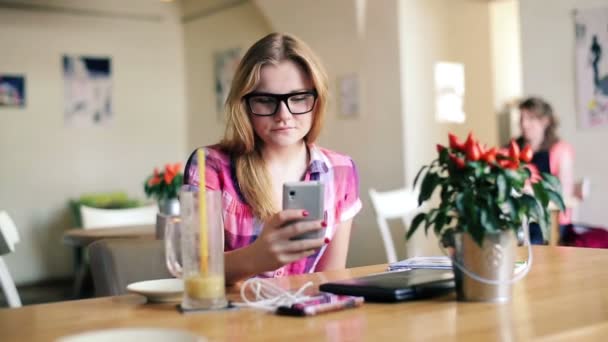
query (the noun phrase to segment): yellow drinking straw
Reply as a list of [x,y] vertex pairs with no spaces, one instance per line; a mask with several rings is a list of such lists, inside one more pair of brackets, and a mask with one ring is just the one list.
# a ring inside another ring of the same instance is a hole
[[199,211],[200,233],[199,237],[200,249],[200,267],[201,275],[206,276],[208,273],[208,247],[207,224],[206,197],[205,167],[205,159],[206,159],[204,150],[199,148],[197,152],[199,180]]

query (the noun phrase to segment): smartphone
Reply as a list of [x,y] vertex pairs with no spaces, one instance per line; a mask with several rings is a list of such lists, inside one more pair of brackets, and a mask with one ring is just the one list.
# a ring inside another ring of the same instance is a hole
[[336,311],[350,308],[354,308],[362,305],[364,301],[363,297],[343,295],[338,295],[327,293],[322,293],[308,299],[305,301],[287,306],[281,306],[277,308],[276,313],[280,315],[299,316],[310,316],[322,313]]
[[[284,183],[283,188],[283,209],[300,209],[308,211],[309,215],[299,221],[309,221],[324,220],[324,185],[319,181],[304,181],[302,182],[292,182]],[[310,239],[317,239],[324,236],[324,232],[322,228],[321,230],[306,233],[296,236],[291,240]],[[290,224],[295,222],[288,222]]]

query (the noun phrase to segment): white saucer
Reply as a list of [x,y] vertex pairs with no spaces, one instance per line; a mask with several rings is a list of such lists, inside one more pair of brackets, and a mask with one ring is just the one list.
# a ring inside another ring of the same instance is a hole
[[170,279],[164,279],[143,281],[130,284],[126,288],[130,292],[145,296],[151,302],[174,302],[180,301],[184,290],[183,279],[168,278]]
[[178,342],[206,342],[206,338],[197,336],[186,331],[178,330],[154,328],[122,328],[118,329],[110,329],[98,330],[72,335],[61,337],[56,342],[103,342],[107,341],[116,342],[138,341],[155,342],[167,341]]

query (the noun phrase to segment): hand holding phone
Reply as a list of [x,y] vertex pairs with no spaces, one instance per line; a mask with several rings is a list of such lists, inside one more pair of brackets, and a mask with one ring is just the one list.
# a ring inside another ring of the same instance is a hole
[[[324,189],[323,184],[319,181],[305,181],[303,182],[291,182],[283,184],[283,209],[300,209],[308,211],[308,216],[301,221],[311,221],[324,220]],[[324,234],[323,229],[311,232],[305,233],[292,238],[292,240],[309,239],[315,239],[322,238]],[[295,222],[291,221],[290,224]]]

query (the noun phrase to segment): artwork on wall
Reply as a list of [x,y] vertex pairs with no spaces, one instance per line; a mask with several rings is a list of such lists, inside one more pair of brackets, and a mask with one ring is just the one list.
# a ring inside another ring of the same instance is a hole
[[465,73],[463,63],[439,62],[435,64],[434,76],[435,84],[435,104],[436,110],[435,117],[437,122],[442,123],[464,123],[466,116],[464,110],[465,84]]
[[353,118],[358,116],[360,111],[359,92],[359,82],[357,74],[350,74],[342,77],[338,79],[339,95],[339,113],[342,118]]
[[576,62],[576,84],[577,110],[581,128],[588,128],[608,125],[608,58],[606,54],[608,50],[608,8],[594,8],[575,11],[575,22],[576,42],[575,46]]
[[111,59],[107,57],[97,57],[77,56],[63,55],[63,62],[64,90],[64,121],[66,126],[87,127],[108,124],[113,118],[112,103]]
[[0,74],[0,107],[24,107],[26,98],[25,95],[25,77],[22,75],[18,75]]
[[229,92],[232,80],[241,58],[241,48],[232,48],[217,52],[213,55],[214,63],[215,92],[216,98],[216,109],[219,116],[223,117],[224,104]]

